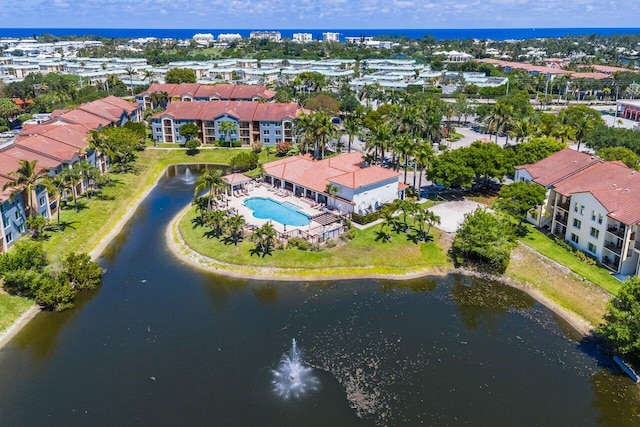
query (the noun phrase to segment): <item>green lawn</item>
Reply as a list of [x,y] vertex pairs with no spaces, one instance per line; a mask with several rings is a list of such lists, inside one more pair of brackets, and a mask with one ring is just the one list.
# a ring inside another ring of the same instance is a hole
[[[165,167],[172,164],[191,163],[208,163],[227,164],[230,158],[238,154],[240,150],[217,149],[213,150],[205,150],[194,156],[187,155],[184,150],[148,150],[140,153],[135,165],[135,172],[123,174],[110,174],[112,184],[103,189],[104,198],[94,197],[90,199],[83,197],[79,198],[80,211],[75,213],[72,202],[61,211],[61,223],[65,225],[63,231],[47,233],[48,237],[44,244],[47,251],[54,260],[71,251],[81,251],[90,252],[99,242],[129,210],[143,192],[151,187]],[[55,216],[51,222],[56,223]]]
[[270,267],[308,269],[314,273],[331,274],[349,273],[360,274],[365,271],[371,273],[405,274],[413,271],[430,268],[434,269],[451,267],[446,254],[438,243],[441,237],[439,230],[431,229],[434,241],[426,243],[413,243],[403,234],[392,233],[392,242],[383,242],[378,239],[379,226],[363,230],[356,230],[355,240],[317,252],[303,251],[296,249],[275,250],[265,257],[250,253],[256,246],[248,240],[241,242],[236,246],[231,243],[227,244],[221,239],[203,237],[204,228],[195,226],[192,221],[196,216],[195,209],[190,209],[180,222],[179,228],[183,237],[190,247],[197,252],[224,263],[243,266]]
[[0,290],[0,332],[4,331],[14,323],[16,319],[20,317],[27,309],[34,305],[33,302],[25,298],[7,295]]
[[587,264],[579,259],[572,253],[563,248],[557,244],[548,236],[531,226],[528,226],[529,234],[520,240],[540,253],[568,268],[578,275],[610,292],[612,294],[617,294],[623,283],[612,276],[610,271],[602,267]]

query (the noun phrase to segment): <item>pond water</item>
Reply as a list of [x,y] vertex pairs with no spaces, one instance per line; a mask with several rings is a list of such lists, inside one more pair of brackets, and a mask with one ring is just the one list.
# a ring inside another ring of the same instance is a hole
[[[177,261],[164,245],[164,226],[193,196],[193,186],[184,182],[179,173],[162,180],[100,260],[106,271],[102,288],[82,295],[75,308],[61,313],[41,313],[0,351],[0,426],[177,425],[268,426],[449,425],[522,425],[638,426],[638,388],[623,376],[613,375],[592,346],[577,341],[565,324],[524,293],[498,284],[454,275],[403,281],[363,280],[296,283],[231,279],[195,270]],[[299,397],[274,393],[274,372],[279,372],[287,354],[291,362],[299,359],[316,383]],[[292,352],[292,339],[303,353]]]

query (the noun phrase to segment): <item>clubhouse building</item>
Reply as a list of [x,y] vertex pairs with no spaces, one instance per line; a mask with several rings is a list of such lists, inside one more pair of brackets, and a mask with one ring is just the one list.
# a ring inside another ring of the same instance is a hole
[[286,190],[295,196],[321,203],[346,215],[353,213],[364,214],[371,212],[396,199],[404,197],[405,184],[399,182],[400,174],[392,170],[366,163],[359,151],[319,160],[314,160],[310,154],[306,155],[287,157],[263,165],[265,172],[265,180],[276,188]]

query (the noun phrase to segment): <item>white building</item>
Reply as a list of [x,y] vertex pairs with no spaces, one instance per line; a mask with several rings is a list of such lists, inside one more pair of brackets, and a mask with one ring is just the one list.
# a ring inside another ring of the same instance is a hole
[[516,167],[515,181],[535,182],[547,189],[547,196],[544,203],[528,213],[527,220],[539,227],[547,228],[553,235],[566,241],[577,249],[592,257],[616,274],[627,275],[638,275],[640,271],[640,203],[640,173],[618,161],[608,162],[592,155],[565,149],[534,164]]
[[214,42],[215,40],[214,36],[210,33],[198,33],[193,36],[193,40],[199,45],[204,46],[208,46]]
[[250,39],[255,39],[268,40],[274,42],[280,42],[281,40],[281,33],[277,31],[254,31],[250,33]]
[[242,38],[241,34],[235,33],[221,33],[220,35],[219,33],[217,40],[220,42],[226,42],[228,43],[241,40]]
[[406,185],[399,182],[400,173],[378,166],[371,166],[363,161],[362,153],[354,152],[316,161],[310,155],[287,157],[264,165],[266,180],[273,185],[291,191],[295,196],[309,198],[337,209],[345,214],[357,213],[365,214],[375,210],[385,204],[402,197]]
[[339,42],[339,33],[335,32],[324,32],[326,33],[322,33],[322,38],[323,42]]
[[293,36],[293,42],[302,43],[309,43],[313,41],[313,38],[311,33],[294,33]]

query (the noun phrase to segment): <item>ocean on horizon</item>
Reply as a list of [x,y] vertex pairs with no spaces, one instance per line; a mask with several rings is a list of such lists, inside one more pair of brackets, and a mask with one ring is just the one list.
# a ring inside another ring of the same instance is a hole
[[[303,32],[312,34],[314,40],[322,39],[322,32],[338,32],[342,42],[345,37],[376,36],[388,35],[404,36],[410,39],[419,39],[425,36],[433,36],[436,40],[457,39],[487,39],[500,40],[544,38],[594,34],[599,35],[630,34],[640,34],[640,28],[502,28],[498,29],[314,29],[310,30],[300,29],[273,29],[264,31],[279,31],[283,38],[292,38],[293,33]],[[51,34],[57,36],[98,36],[110,38],[136,38],[147,37],[185,39],[191,39],[195,33],[210,33],[217,37],[221,33],[238,33],[243,37],[249,37],[250,32],[262,29],[132,29],[96,28],[0,28],[0,37],[7,38],[23,38],[45,34]]]

